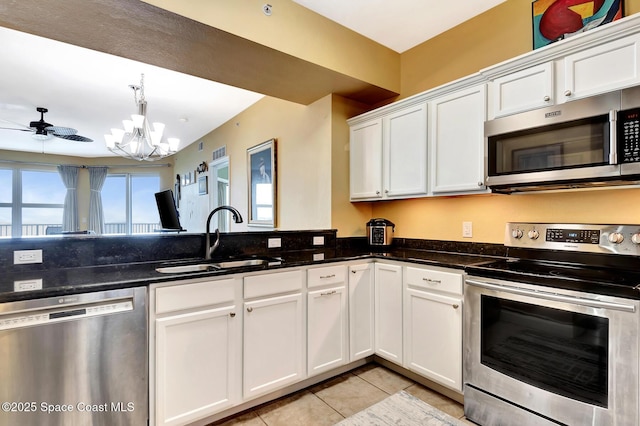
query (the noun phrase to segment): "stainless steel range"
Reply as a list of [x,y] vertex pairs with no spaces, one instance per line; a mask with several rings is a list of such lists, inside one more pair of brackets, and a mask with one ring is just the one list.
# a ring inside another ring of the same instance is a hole
[[510,252],[508,258],[469,267],[465,290],[464,347],[465,416],[480,425],[639,425],[639,392],[640,225],[602,225],[510,223],[506,225],[505,244]]

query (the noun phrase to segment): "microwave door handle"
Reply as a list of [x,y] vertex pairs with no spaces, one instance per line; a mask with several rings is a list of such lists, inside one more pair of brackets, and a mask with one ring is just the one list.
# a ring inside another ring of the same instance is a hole
[[609,132],[609,164],[614,165],[618,163],[617,154],[617,111],[611,109],[610,113],[609,122],[610,127]]

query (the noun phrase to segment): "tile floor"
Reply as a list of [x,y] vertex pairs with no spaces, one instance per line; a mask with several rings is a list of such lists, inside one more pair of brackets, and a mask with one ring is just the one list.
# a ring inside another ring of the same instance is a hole
[[458,419],[470,425],[475,424],[464,420],[463,405],[429,389],[377,364],[369,364],[339,376],[258,407],[231,418],[214,423],[208,426],[291,426],[295,425],[314,426],[332,425],[374,404],[399,391],[403,390]]

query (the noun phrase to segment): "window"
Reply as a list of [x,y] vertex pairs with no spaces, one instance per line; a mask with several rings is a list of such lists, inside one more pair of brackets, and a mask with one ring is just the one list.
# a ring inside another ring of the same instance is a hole
[[105,225],[105,234],[130,234],[151,233],[160,228],[158,212],[154,194],[160,190],[160,177],[156,175],[113,174],[107,176],[101,192],[103,204]]
[[[0,237],[11,237],[12,233],[12,191],[8,190],[0,191]],[[0,169],[0,187],[9,189],[13,187],[13,171],[8,169]]]
[[1,191],[0,196],[0,237],[38,236],[54,233],[60,233],[62,226],[63,207],[66,189],[57,171],[46,171],[11,169],[0,169],[0,185],[5,188],[12,188],[12,191]]

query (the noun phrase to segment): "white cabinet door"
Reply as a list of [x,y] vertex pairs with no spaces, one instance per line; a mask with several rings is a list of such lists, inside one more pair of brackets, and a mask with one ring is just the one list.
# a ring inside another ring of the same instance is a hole
[[388,360],[401,365],[403,360],[402,355],[403,344],[402,329],[403,322],[402,311],[403,298],[402,275],[402,267],[395,265],[391,265],[376,263],[375,266],[375,353],[380,356]]
[[382,119],[375,119],[350,127],[350,196],[352,200],[382,198]]
[[374,291],[373,264],[369,263],[360,265],[351,265],[349,268],[349,317],[350,361],[354,361],[373,354],[374,352]]
[[156,425],[183,425],[230,407],[239,401],[239,364],[241,360],[240,338],[241,328],[235,305],[214,309],[209,309],[155,319],[156,389],[155,393]]
[[548,62],[543,64],[537,65],[493,80],[490,84],[490,89],[492,93],[493,106],[492,111],[492,118],[495,118],[546,106],[554,104],[553,66],[553,62]]
[[347,305],[347,293],[346,286],[341,286],[312,291],[308,293],[307,319],[308,335],[308,370],[309,376],[333,369],[348,362],[348,328]]
[[632,35],[566,56],[563,62],[564,86],[559,89],[563,92],[558,94],[558,103],[631,86],[640,83],[640,35]]
[[455,390],[462,392],[462,301],[461,297],[452,297],[408,288],[406,293],[404,338],[405,342],[405,367],[436,382]]
[[300,292],[295,294],[271,297],[244,303],[244,334],[243,395],[246,400],[304,379],[303,327],[304,321],[302,314],[302,296]]
[[431,152],[430,156],[431,188],[433,193],[447,193],[485,191],[484,182],[484,125],[486,114],[486,84],[481,85],[443,96],[430,102],[430,127],[431,135],[430,142]]
[[427,194],[427,110],[426,103],[421,103],[397,111],[383,118],[384,140],[383,185],[384,197],[394,198]]

